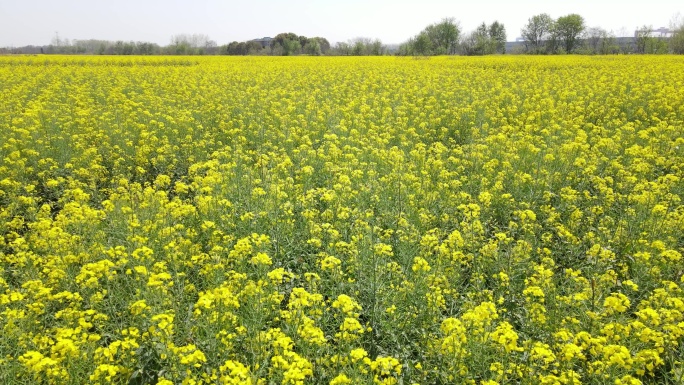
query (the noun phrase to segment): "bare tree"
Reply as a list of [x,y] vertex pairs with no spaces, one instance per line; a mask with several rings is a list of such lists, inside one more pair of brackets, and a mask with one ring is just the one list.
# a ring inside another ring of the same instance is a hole
[[600,43],[605,30],[599,27],[591,27],[586,30],[584,36],[585,43],[589,52],[595,54],[599,52]]
[[179,34],[172,36],[171,43],[169,47],[170,53],[179,54],[203,54],[211,52],[215,53],[217,46],[216,42],[210,39],[208,35],[202,34]]
[[620,49],[615,36],[612,32],[609,32],[600,27],[592,27],[585,30],[583,37],[585,43],[587,52],[593,54],[602,54],[602,55],[619,53]]
[[653,28],[654,27],[645,25],[635,31],[635,36],[636,52],[643,54],[647,53],[647,50],[650,44],[650,40],[654,38],[652,36]]
[[351,55],[351,48],[348,42],[337,42],[335,46],[334,51],[339,55],[343,56],[347,56]]
[[673,32],[672,36],[671,36],[669,41],[670,47],[671,52],[677,54],[684,54],[684,18],[680,14],[676,14],[672,19],[670,23],[670,28]]

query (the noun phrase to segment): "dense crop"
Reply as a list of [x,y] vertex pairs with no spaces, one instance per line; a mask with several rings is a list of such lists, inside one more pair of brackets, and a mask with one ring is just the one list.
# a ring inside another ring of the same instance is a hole
[[682,383],[684,373],[684,59],[672,57],[521,57],[408,59],[286,58],[24,58],[0,59],[0,383],[260,384],[351,383],[598,384]]

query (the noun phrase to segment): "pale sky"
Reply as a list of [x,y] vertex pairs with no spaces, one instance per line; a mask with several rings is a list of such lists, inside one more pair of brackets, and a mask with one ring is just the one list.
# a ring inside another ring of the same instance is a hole
[[601,1],[597,0],[555,1],[522,0],[516,1],[494,0],[455,1],[437,0],[356,0],[334,1],[294,0],[285,1],[269,0],[109,0],[0,0],[0,47],[13,47],[49,44],[57,32],[62,39],[89,39],[147,41],[166,46],[174,34],[205,34],[220,44],[276,35],[281,32],[293,32],[299,35],[325,37],[332,43],[359,37],[380,38],[384,44],[401,43],[416,34],[427,25],[453,16],[461,25],[464,32],[470,31],[483,21],[490,23],[496,20],[504,23],[510,42],[520,35],[520,30],[531,16],[546,12],[554,18],[575,12],[583,16],[588,26],[600,26],[619,35],[632,35],[635,27],[649,24],[655,28],[666,27],[677,14],[684,14],[684,0]]

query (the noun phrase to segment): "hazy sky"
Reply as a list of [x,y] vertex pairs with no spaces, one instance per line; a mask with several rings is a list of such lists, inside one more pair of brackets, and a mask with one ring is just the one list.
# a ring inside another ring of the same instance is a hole
[[183,33],[206,34],[219,44],[275,35],[281,32],[294,32],[300,35],[325,37],[332,43],[359,37],[380,38],[385,44],[400,43],[417,33],[427,25],[447,17],[454,17],[466,32],[472,30],[483,21],[490,23],[495,20],[503,21],[508,34],[508,40],[514,40],[529,17],[541,13],[549,13],[553,18],[570,13],[578,13],[584,17],[588,26],[600,26],[619,35],[623,32],[631,35],[637,26],[650,25],[656,28],[669,25],[672,18],[679,13],[684,14],[684,0],[613,1],[587,0],[567,1],[499,0],[448,1],[442,0],[356,0],[334,1],[294,0],[285,1],[269,0],[194,0],[0,0],[0,47],[49,44],[57,32],[61,38],[149,41],[167,46],[172,35]]

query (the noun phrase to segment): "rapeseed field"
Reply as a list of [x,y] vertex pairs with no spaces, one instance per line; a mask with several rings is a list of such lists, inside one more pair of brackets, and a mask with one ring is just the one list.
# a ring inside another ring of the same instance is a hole
[[625,384],[683,384],[684,375],[684,58],[666,56],[429,58],[176,58],[42,56],[0,58],[0,383],[5,384]]

